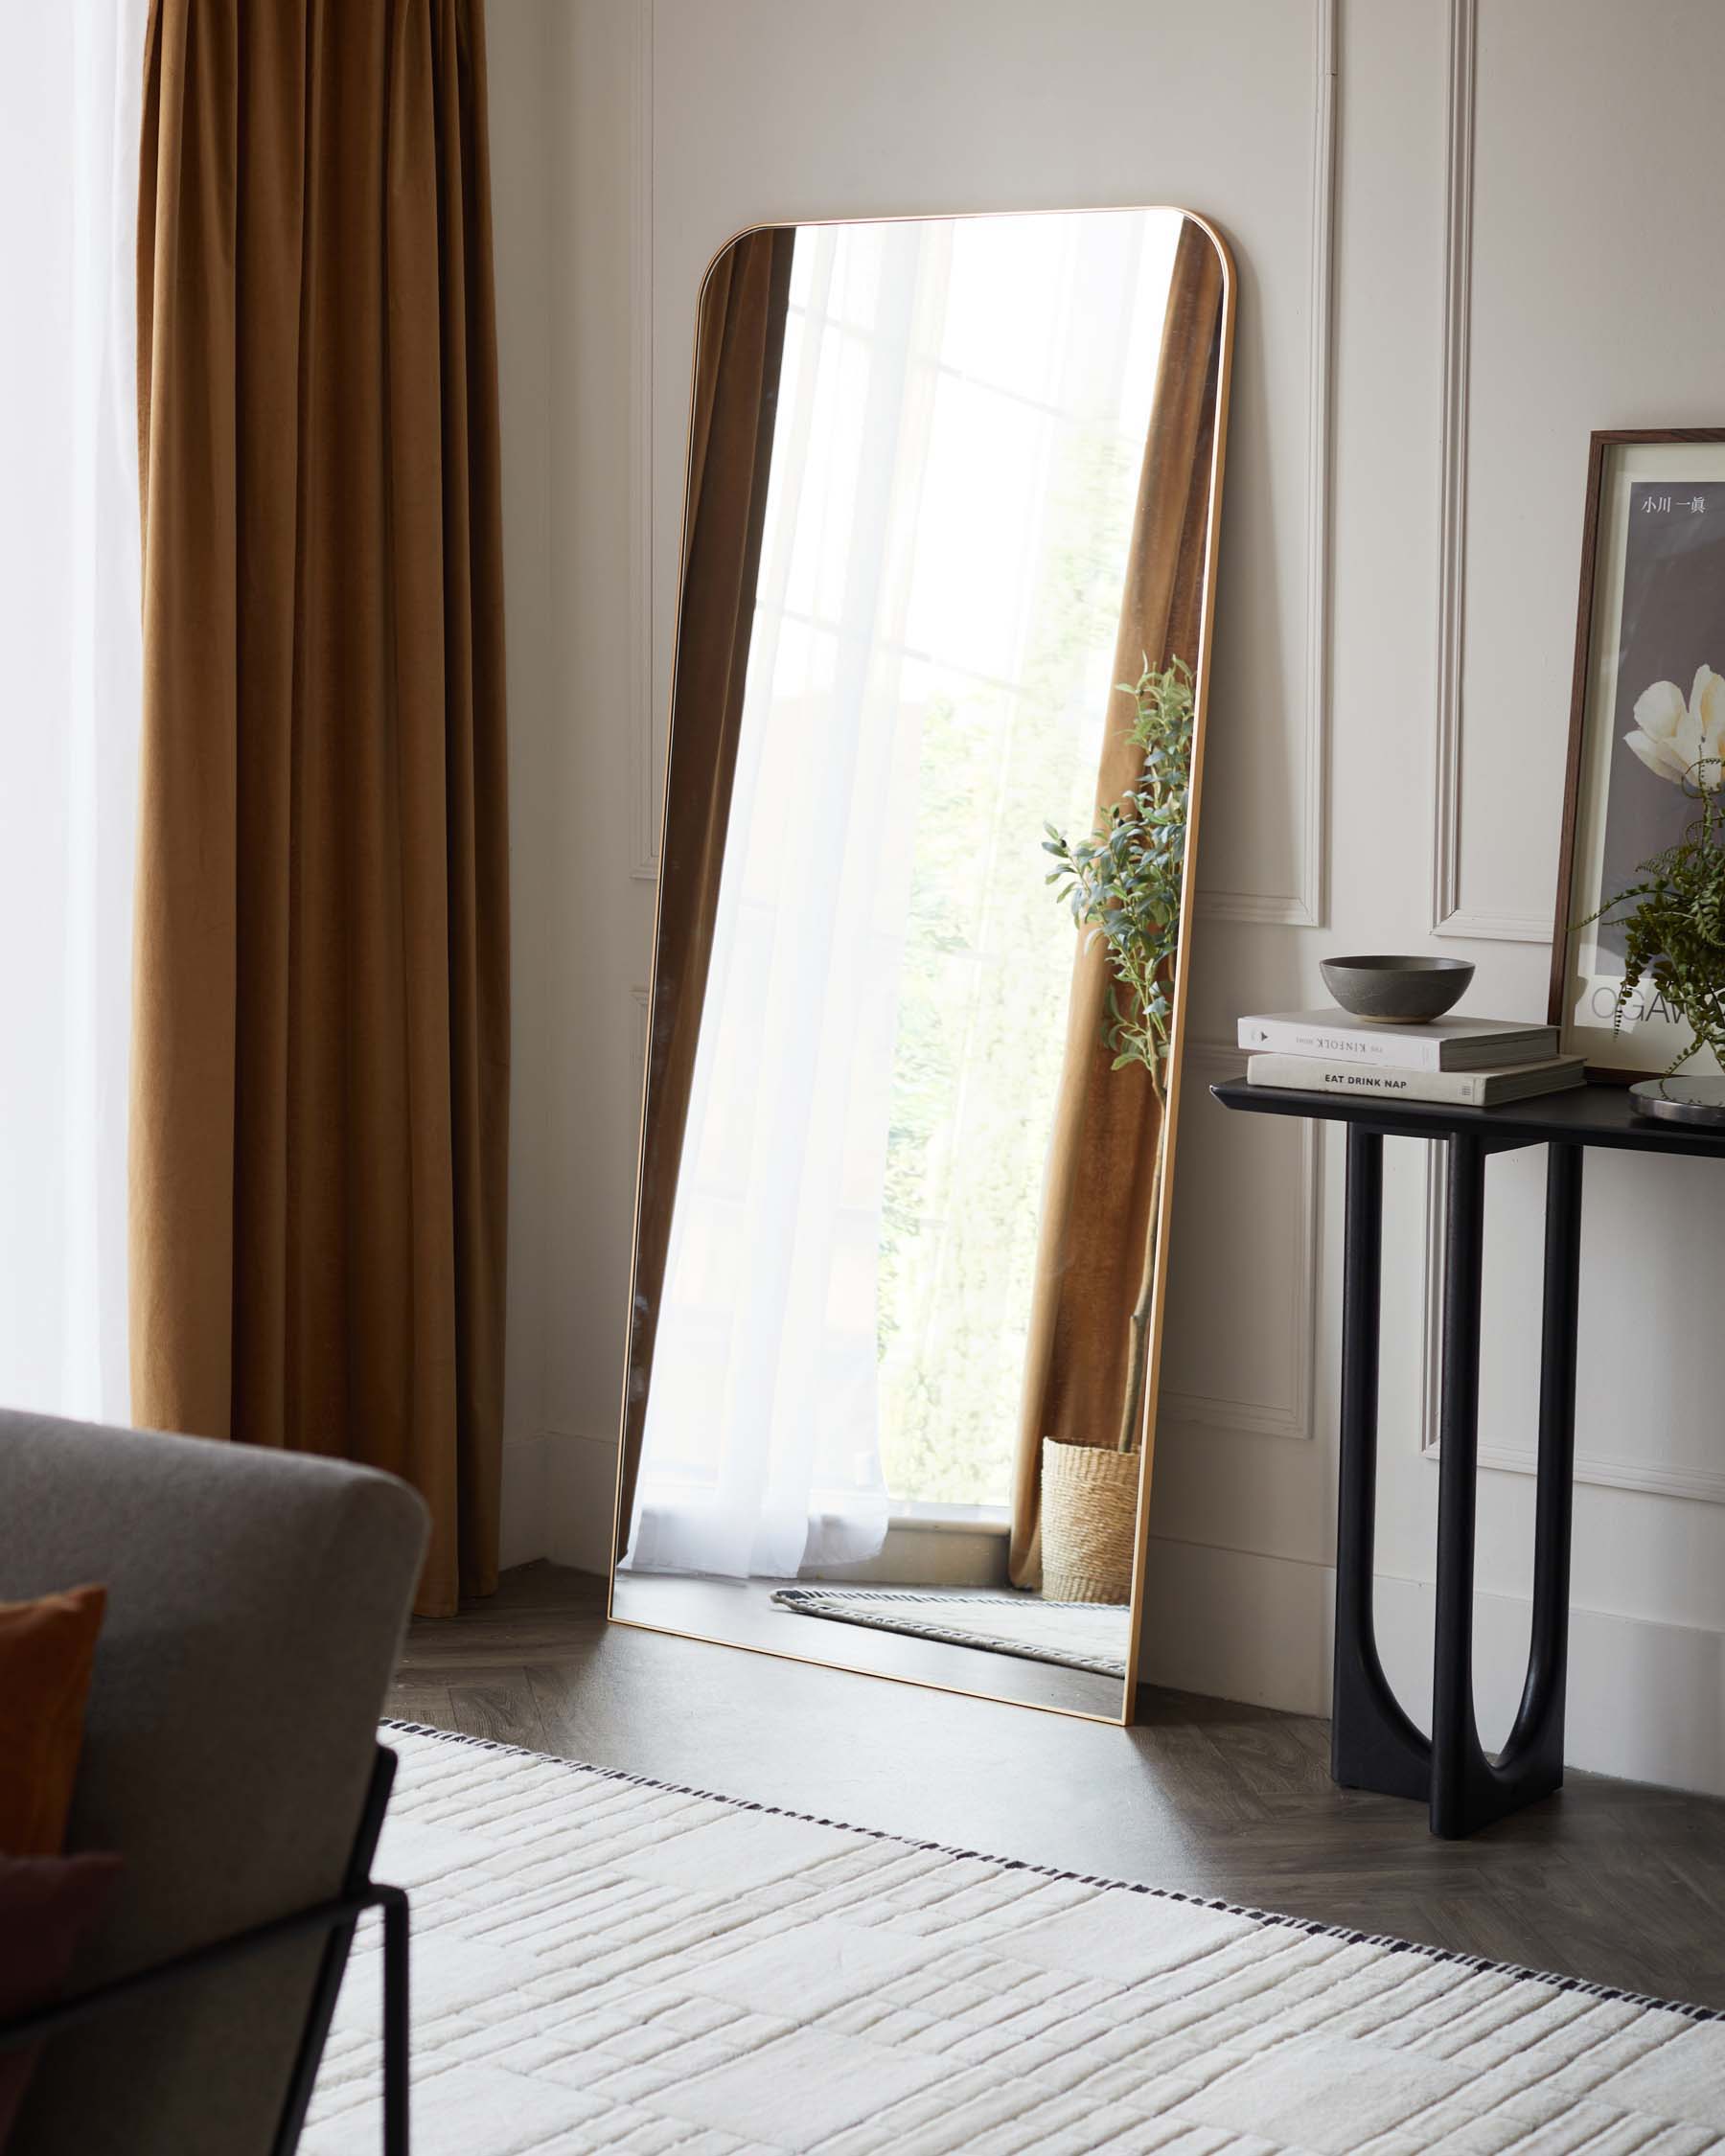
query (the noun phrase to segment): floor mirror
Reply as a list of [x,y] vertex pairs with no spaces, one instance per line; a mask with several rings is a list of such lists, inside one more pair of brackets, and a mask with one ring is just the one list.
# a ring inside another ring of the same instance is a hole
[[1188,970],[1183,937],[1194,885],[1235,287],[1227,244],[1203,218],[1157,207],[759,227],[728,244],[707,272],[699,308],[610,1611],[612,1620],[1108,1721],[1130,1721],[1137,1679]]

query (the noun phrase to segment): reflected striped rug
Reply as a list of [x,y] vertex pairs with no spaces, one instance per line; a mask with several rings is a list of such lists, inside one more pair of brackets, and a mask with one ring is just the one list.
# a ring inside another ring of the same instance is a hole
[[798,1586],[777,1590],[771,1599],[794,1613],[1031,1660],[1124,1679],[1131,1615],[1127,1604],[1048,1602],[1037,1594],[978,1590]]
[[[1112,1881],[936,1847],[419,1729],[385,1726],[402,1764],[377,1869],[412,1892],[415,2156],[574,2156],[584,2151],[662,2156],[1020,2156],[1114,2150],[1162,2156],[1397,2156],[1438,2148],[1480,2156],[1690,2156],[1725,2145],[1725,2023],[1715,2014]],[[354,1955],[303,2146],[307,2156],[374,2156],[380,2143],[378,1943],[365,1926]]]

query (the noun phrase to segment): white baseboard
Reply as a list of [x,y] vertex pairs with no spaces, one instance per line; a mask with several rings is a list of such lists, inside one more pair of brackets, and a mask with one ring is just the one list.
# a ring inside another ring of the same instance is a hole
[[[543,1559],[602,1575],[608,1571],[613,1514],[616,1452],[614,1441],[556,1430],[544,1430],[505,1439],[500,1562],[505,1568]],[[808,1577],[978,1587],[1005,1585],[1005,1540],[1002,1528],[983,1523],[945,1520],[895,1522],[882,1555],[866,1564],[810,1573]]]
[[800,1578],[858,1584],[912,1584],[920,1587],[1006,1589],[1007,1536],[1000,1528],[985,1524],[896,1520],[890,1525],[885,1544],[876,1556],[859,1563],[804,1570]]
[[586,1437],[553,1429],[507,1436],[503,1445],[500,1540],[500,1564],[504,1569],[542,1559],[598,1574],[607,1573],[613,1515],[616,1450],[613,1440]]
[[[1328,1566],[1152,1538],[1141,1671],[1147,1682],[1306,1713],[1328,1713],[1332,1641],[1334,1572]],[[1725,1796],[1725,1635],[1577,1607],[1572,1612],[1566,1756],[1575,1768]],[[1411,1717],[1428,1728],[1436,1592],[1431,1583],[1378,1575],[1375,1593],[1379,1647],[1387,1675]],[[1477,1701],[1482,1738],[1490,1748],[1502,1743],[1524,1682],[1531,1606],[1523,1598],[1480,1594],[1475,1603]]]
[[508,1569],[543,1558],[548,1554],[547,1480],[546,1438],[542,1433],[505,1435],[502,1447],[499,1545],[499,1567]]
[[542,1434],[547,1453],[546,1520],[546,1555],[556,1563],[601,1575],[609,1575],[614,1517],[617,1447],[611,1437],[598,1438],[551,1430]]
[[1146,1582],[1140,1671],[1143,1682],[1308,1714],[1328,1713],[1334,1574],[1329,1568],[1152,1536]]
[[[1153,1537],[1146,1595],[1142,1675],[1148,1683],[1303,1713],[1328,1714],[1335,1574],[1330,1566]],[[1725,1796],[1725,1635],[1578,1607],[1572,1613],[1567,1756],[1579,1769]],[[545,1430],[505,1440],[502,1560],[506,1567],[542,1558],[602,1575],[608,1571],[616,1450],[611,1441]],[[1375,1594],[1380,1651],[1389,1679],[1414,1720],[1428,1727],[1436,1590],[1427,1582],[1379,1575]],[[1475,1605],[1477,1694],[1481,1734],[1489,1747],[1500,1743],[1514,1712],[1524,1677],[1531,1610],[1524,1598],[1480,1594]]]
[[[1566,1748],[1568,1763],[1596,1772],[1714,1795],[1725,1795],[1725,1635],[1576,1606],[1571,1617]],[[1478,1595],[1475,1602],[1477,1710],[1483,1740],[1493,1749],[1501,1743],[1513,1718],[1525,1676],[1531,1606],[1522,1598]],[[1427,1583],[1379,1577],[1376,1584],[1379,1645],[1387,1674],[1414,1718],[1428,1727],[1436,1589]]]

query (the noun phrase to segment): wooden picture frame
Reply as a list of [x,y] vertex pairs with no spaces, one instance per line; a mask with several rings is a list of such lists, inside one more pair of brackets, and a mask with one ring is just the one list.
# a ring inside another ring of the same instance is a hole
[[1682,836],[1681,787],[1651,768],[1639,748],[1632,755],[1622,721],[1626,707],[1639,719],[1641,699],[1693,679],[1696,696],[1712,659],[1699,654],[1708,634],[1725,675],[1725,573],[1718,577],[1716,605],[1698,603],[1699,563],[1717,545],[1717,565],[1725,571],[1725,427],[1598,430],[1590,438],[1558,872],[1547,1017],[1559,1030],[1559,1051],[1587,1055],[1590,1080],[1623,1085],[1660,1073],[1675,1054],[1681,1022],[1665,1018],[1658,997],[1637,998],[1636,1014],[1620,1033],[1611,1026],[1611,975],[1598,969],[1599,934],[1591,945],[1577,943],[1577,926],[1628,879],[1624,868]]

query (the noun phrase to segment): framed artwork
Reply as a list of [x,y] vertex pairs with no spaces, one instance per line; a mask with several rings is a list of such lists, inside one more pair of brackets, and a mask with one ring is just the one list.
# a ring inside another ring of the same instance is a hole
[[[1725,783],[1725,428],[1598,431],[1591,438],[1549,1017],[1561,1030],[1561,1052],[1585,1054],[1592,1078],[1627,1083],[1664,1070],[1690,1038],[1690,1030],[1646,983],[1613,1025],[1624,966],[1622,929],[1589,920],[1607,900],[1637,881],[1640,864],[1679,841],[1696,815],[1696,787]],[[1705,1050],[1687,1067],[1694,1073],[1718,1071]]]

